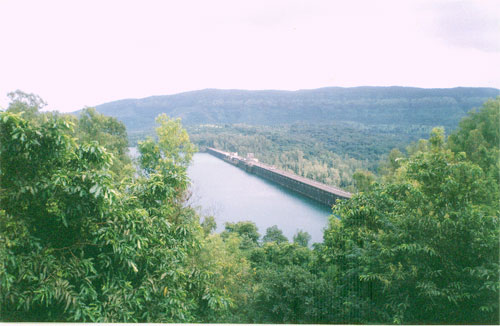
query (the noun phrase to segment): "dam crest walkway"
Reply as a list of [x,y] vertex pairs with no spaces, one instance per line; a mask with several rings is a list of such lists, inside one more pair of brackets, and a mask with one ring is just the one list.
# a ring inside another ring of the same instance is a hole
[[229,153],[213,148],[207,148],[207,152],[229,163],[239,167],[249,172],[276,183],[288,189],[324,204],[331,206],[339,199],[349,199],[353,194],[341,189],[331,186],[285,171],[276,168],[267,164],[261,163],[254,159],[249,159],[238,156],[236,153]]

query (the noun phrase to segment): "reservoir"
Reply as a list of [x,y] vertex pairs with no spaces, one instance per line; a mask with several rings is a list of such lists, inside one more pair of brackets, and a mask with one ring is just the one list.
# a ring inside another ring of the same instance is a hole
[[327,225],[328,218],[331,214],[331,208],[304,197],[240,169],[207,153],[196,153],[188,170],[188,175],[191,180],[191,197],[188,202],[191,206],[196,207],[202,216],[214,216],[217,226],[217,232],[223,231],[225,222],[252,221],[257,225],[260,235],[264,235],[267,228],[276,225],[281,229],[286,237],[291,241],[298,230],[307,231],[311,236],[311,243],[322,242],[323,230]]

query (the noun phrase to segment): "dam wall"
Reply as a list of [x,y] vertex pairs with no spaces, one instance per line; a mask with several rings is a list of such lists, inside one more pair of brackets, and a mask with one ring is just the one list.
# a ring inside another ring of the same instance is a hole
[[235,153],[228,153],[212,148],[207,148],[207,152],[248,172],[273,182],[281,186],[326,205],[331,206],[335,203],[337,199],[347,199],[351,197],[350,193],[337,188],[320,183],[276,168],[259,162],[254,159],[246,159],[239,156]]

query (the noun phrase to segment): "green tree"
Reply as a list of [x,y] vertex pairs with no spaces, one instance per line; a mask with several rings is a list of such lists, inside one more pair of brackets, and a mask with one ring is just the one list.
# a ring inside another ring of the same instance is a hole
[[[388,155],[385,161],[380,164],[378,170],[380,174],[383,178],[385,182],[390,182],[394,181],[395,176],[404,159],[405,159],[405,155],[398,149],[393,149]],[[411,150],[408,151],[411,152]]]
[[7,94],[10,100],[10,103],[7,110],[8,112],[17,113],[23,112],[23,118],[28,119],[32,119],[38,115],[40,110],[44,108],[47,104],[44,100],[37,95],[30,93],[26,93],[20,90],[16,90]]
[[96,145],[77,146],[66,131],[71,128],[68,122],[54,117],[37,126],[22,118],[20,114],[8,113],[1,113],[0,130],[0,204],[5,213],[1,221],[2,255],[6,259],[2,261],[0,306],[3,320],[62,320],[69,308],[74,314],[81,304],[77,293],[81,290],[88,290],[86,280],[77,277],[84,274],[91,278],[95,271],[91,263],[93,257],[82,255],[81,248],[91,246],[88,237],[114,198],[106,171],[110,163],[110,155]]
[[151,138],[139,143],[139,150],[141,153],[140,163],[142,168],[149,173],[156,171],[159,166],[177,166],[185,169],[189,166],[192,156],[196,151],[196,147],[190,142],[188,133],[181,125],[180,119],[170,119],[167,115],[163,114],[157,117],[156,122],[159,126],[156,130],[158,139],[157,143]]
[[94,108],[87,108],[81,111],[75,124],[75,135],[80,143],[96,142],[101,146],[105,147],[107,151],[113,154],[113,163],[111,166],[111,170],[114,174],[117,180],[121,180],[124,177],[131,176],[134,171],[131,160],[128,154],[128,146],[127,133],[124,125],[116,119],[99,114]]
[[199,278],[204,280],[203,286],[198,287],[200,300],[199,309],[199,321],[205,322],[230,323],[243,323],[248,321],[245,311],[248,309],[249,299],[252,293],[254,271],[246,257],[244,252],[240,249],[242,238],[234,233],[223,239],[219,234],[208,234],[205,240],[202,244],[202,248],[193,259],[194,270],[199,274]]
[[370,186],[375,180],[375,176],[371,172],[367,171],[357,170],[353,175],[353,177],[354,183],[357,189],[362,192],[369,190]]
[[254,263],[253,267],[266,269],[270,267],[282,267],[288,265],[297,265],[305,267],[309,266],[313,259],[312,251],[308,248],[293,243],[285,242],[278,243],[274,242],[266,242],[260,247],[253,248],[250,254],[250,261]]
[[217,225],[213,216],[206,216],[201,224],[202,227],[206,235],[210,234],[216,230]]
[[305,231],[299,230],[293,237],[293,243],[295,243],[301,246],[306,247],[308,246],[311,239],[311,237],[309,233]]
[[46,115],[39,122],[23,119],[21,113],[1,112],[0,120],[0,320],[6,321],[145,322],[194,322],[208,316],[216,316],[226,311],[226,293],[192,263],[203,245],[203,233],[194,210],[184,207],[180,198],[188,182],[184,173],[171,174],[172,170],[184,172],[185,164],[177,166],[166,156],[154,164],[155,172],[138,176],[123,187],[111,178],[112,155],[94,141],[79,143],[72,136],[71,120],[54,115]]
[[427,150],[415,152],[401,167],[398,182],[376,186],[369,192],[354,197],[337,205],[333,212],[342,219],[331,217],[329,226],[325,233],[321,259],[328,265],[333,263],[337,270],[337,281],[336,302],[343,302],[343,309],[339,310],[336,322],[431,323],[498,323],[499,267],[498,258],[499,214],[495,180],[487,176],[481,167],[446,149],[442,128],[432,131]]
[[470,112],[468,116],[461,121],[457,130],[449,136],[449,146],[452,151],[456,153],[462,152],[466,153],[467,159],[475,163],[481,167],[485,173],[489,174],[500,182],[499,176],[500,166],[499,160],[500,154],[500,128],[498,128],[500,117],[500,97],[495,98],[497,99],[486,102],[480,110],[474,110]]
[[255,323],[310,323],[325,322],[323,315],[322,300],[328,297],[327,291],[329,287],[324,279],[313,271],[314,253],[308,248],[294,243],[270,241],[265,243],[260,247],[253,248],[249,255],[249,259],[256,272],[253,283],[254,289],[249,305],[247,316],[248,320]]
[[261,271],[259,274],[260,282],[254,298],[252,302],[252,311],[251,318],[254,323],[286,323],[290,324],[301,323],[316,323],[320,320],[319,316],[320,311],[316,308],[322,304],[318,301],[324,298],[320,294],[328,287],[323,281],[304,267],[295,265],[287,265],[280,268],[273,268]]
[[263,237],[262,240],[264,243],[269,242],[275,242],[278,244],[286,242],[288,242],[288,239],[283,234],[282,230],[280,230],[276,225],[273,226],[266,229],[266,233]]
[[256,226],[255,223],[248,221],[243,221],[235,223],[227,222],[225,225],[225,231],[222,232],[221,235],[224,239],[231,235],[230,234],[234,233],[241,237],[242,239],[241,245],[241,249],[248,249],[257,246],[260,235]]
[[146,140],[139,143],[139,153],[140,151],[139,163],[141,170],[141,176],[138,180],[137,196],[141,198],[146,206],[151,209],[160,209],[165,203],[176,201],[182,201],[188,185],[187,168],[196,149],[196,147],[189,141],[189,137],[185,129],[183,129],[179,119],[174,120],[169,118],[164,114],[157,117],[157,122],[160,126],[156,129],[158,140],[157,142],[150,137]]

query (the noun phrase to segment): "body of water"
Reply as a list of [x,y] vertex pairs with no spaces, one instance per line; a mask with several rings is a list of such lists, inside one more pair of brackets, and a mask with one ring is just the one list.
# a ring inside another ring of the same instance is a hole
[[193,158],[192,164],[188,169],[188,175],[192,182],[191,187],[192,196],[189,201],[190,206],[197,207],[203,216],[213,215],[217,223],[217,231],[223,231],[225,222],[252,221],[257,225],[260,234],[264,235],[267,228],[276,225],[281,229],[286,237],[291,241],[298,230],[308,231],[312,238],[311,242],[322,242],[323,230],[327,225],[329,216],[331,212],[331,208],[292,192],[282,187],[249,173],[207,153],[196,153]]

